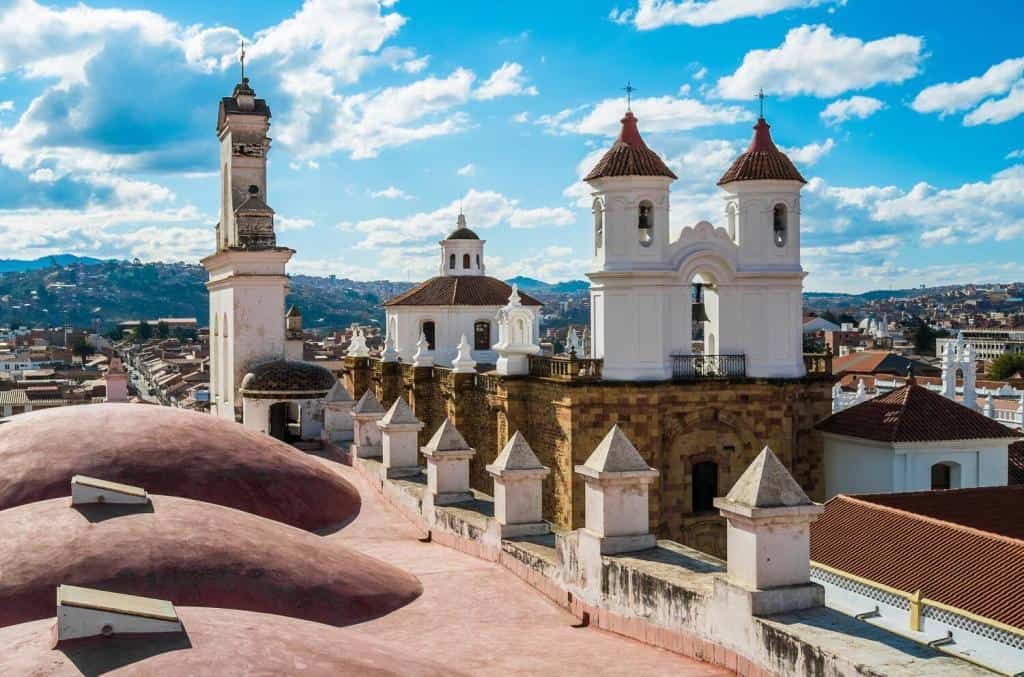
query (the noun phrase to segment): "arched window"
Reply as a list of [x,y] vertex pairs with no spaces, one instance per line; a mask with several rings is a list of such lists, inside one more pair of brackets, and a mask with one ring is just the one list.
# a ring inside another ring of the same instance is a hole
[[773,230],[774,242],[777,247],[781,247],[785,246],[787,237],[787,210],[785,205],[780,203],[775,205],[773,209]]
[[421,325],[421,331],[427,342],[429,350],[434,350],[435,346],[435,325],[434,321],[426,320]]
[[490,337],[491,339],[491,327],[490,322],[484,321],[479,321],[474,324],[474,350],[489,350],[491,346]]
[[476,254],[475,258],[476,262],[476,266],[478,270],[481,269],[481,265],[480,256],[479,254]]
[[737,217],[736,206],[733,204],[729,204],[727,208],[727,228],[729,236],[734,240],[736,239],[737,223]]
[[693,464],[692,472],[692,512],[696,514],[715,511],[713,502],[718,493],[718,464],[712,461],[703,461]]
[[653,205],[648,201],[645,200],[639,203],[638,214],[638,231],[640,244],[644,246],[649,246],[653,239],[654,222]]
[[601,248],[603,244],[604,229],[603,224],[603,210],[601,201],[595,199],[592,208],[594,223],[594,244],[595,256]]
[[516,329],[514,335],[514,343],[519,344],[524,344],[528,343],[526,326],[522,318],[517,318],[515,324]]
[[453,270],[455,269],[456,265],[456,257],[454,253],[452,253],[449,257],[449,268]]
[[954,463],[937,463],[931,466],[931,490],[940,490],[951,489],[960,487],[959,476],[959,466]]
[[463,268],[468,270],[471,266],[471,258],[469,254],[468,253],[463,255]]

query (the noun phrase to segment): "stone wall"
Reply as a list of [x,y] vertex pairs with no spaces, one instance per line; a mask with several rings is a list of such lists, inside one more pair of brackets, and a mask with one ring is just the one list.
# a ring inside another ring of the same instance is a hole
[[541,378],[454,374],[444,368],[414,368],[408,365],[353,363],[346,368],[345,384],[357,398],[360,384],[372,385],[385,408],[402,392],[424,425],[420,441],[424,444],[448,415],[477,453],[471,465],[471,486],[489,492],[491,479],[482,468],[493,461],[512,433],[519,429],[542,462],[552,470],[544,485],[544,516],[560,528],[572,529],[584,526],[583,482],[572,468],[583,463],[613,424],[617,422],[647,461],[662,473],[650,490],[651,529],[657,534],[719,556],[725,556],[724,522],[715,511],[696,515],[692,509],[692,475],[694,463],[708,460],[718,465],[717,495],[724,495],[766,444],[772,448],[813,500],[824,500],[823,441],[812,425],[831,414],[831,377],[781,380],[749,379],[679,383],[567,382]]

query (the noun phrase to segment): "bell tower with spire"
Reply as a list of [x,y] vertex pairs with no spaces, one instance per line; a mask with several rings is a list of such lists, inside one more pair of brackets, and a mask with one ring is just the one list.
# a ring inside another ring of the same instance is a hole
[[241,52],[242,75],[231,96],[221,99],[216,130],[220,141],[221,205],[215,253],[201,260],[209,274],[210,334],[210,382],[211,414],[234,419],[241,404],[237,389],[247,369],[258,362],[285,357],[284,305],[288,284],[285,268],[294,251],[277,245],[274,229],[274,211],[268,206],[266,161],[271,139],[267,136],[271,112],[265,100],[257,98],[244,72],[244,45]]

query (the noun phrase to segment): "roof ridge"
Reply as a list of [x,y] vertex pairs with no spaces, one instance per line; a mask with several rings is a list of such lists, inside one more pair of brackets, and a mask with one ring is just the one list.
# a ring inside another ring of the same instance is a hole
[[1024,547],[1024,539],[1018,539],[949,521],[936,518],[887,505],[875,503],[847,494],[840,494],[833,498],[842,498],[865,507],[877,509],[886,512],[907,516],[932,524],[1005,542],[1009,544]]
[[892,429],[891,441],[894,442],[900,439],[901,426],[903,422],[903,415],[905,412],[908,405],[913,388],[913,384],[908,383],[891,392],[896,392],[902,388],[906,390],[895,424]]

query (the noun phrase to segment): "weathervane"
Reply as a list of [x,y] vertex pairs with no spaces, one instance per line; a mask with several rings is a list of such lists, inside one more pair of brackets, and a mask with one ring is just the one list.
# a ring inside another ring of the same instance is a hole
[[759,117],[763,119],[764,117],[764,105],[765,95],[762,88],[760,88],[759,92],[755,97],[759,99],[760,109],[760,113]]
[[245,75],[245,44],[243,39],[241,43],[240,61],[241,67],[241,77],[244,81]]
[[632,92],[637,90],[631,85],[631,81],[627,81],[627,85],[623,89],[627,94],[627,111],[631,113],[631,96]]

